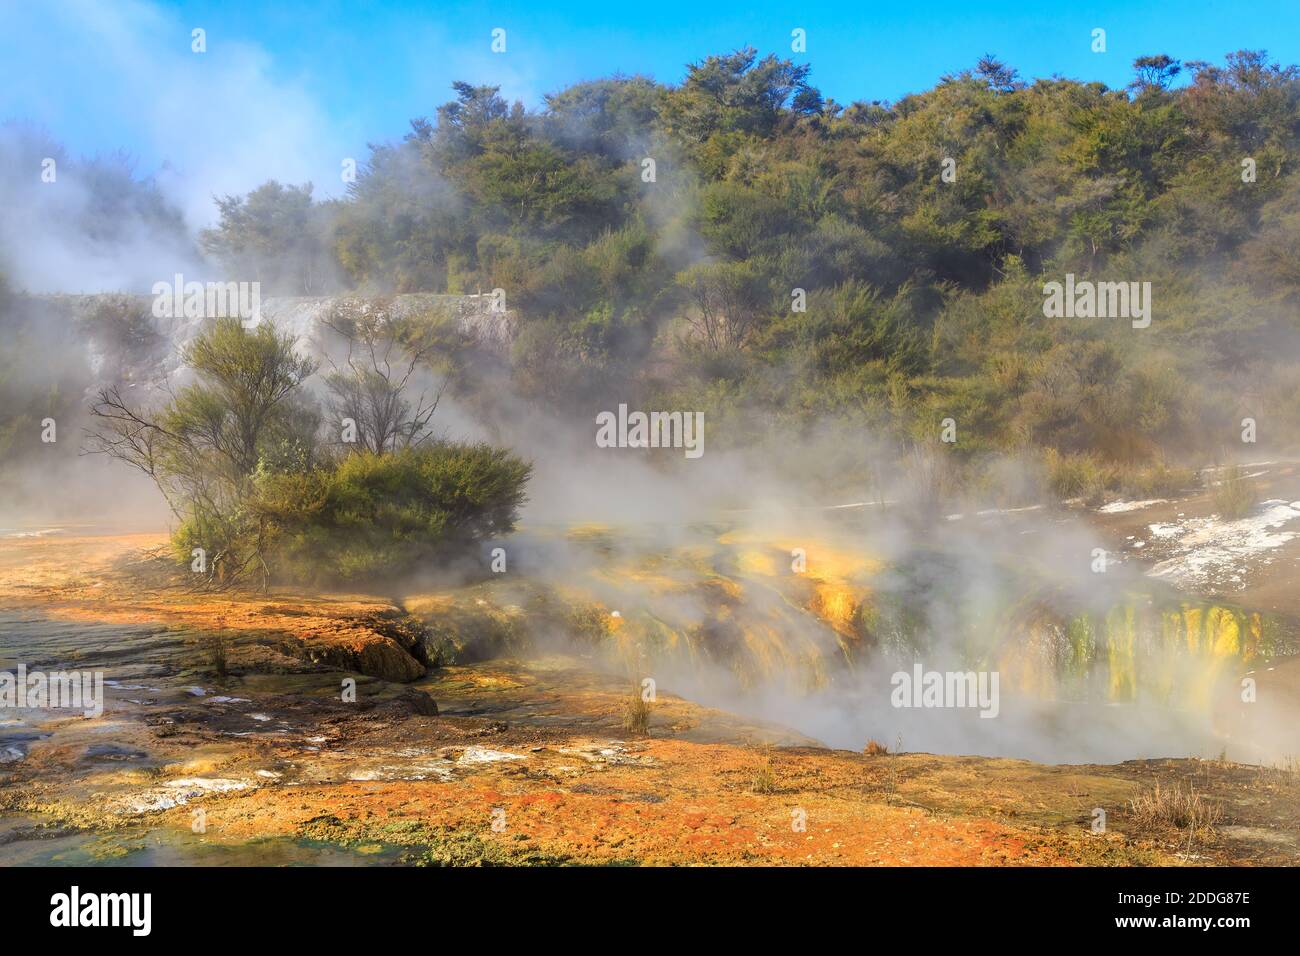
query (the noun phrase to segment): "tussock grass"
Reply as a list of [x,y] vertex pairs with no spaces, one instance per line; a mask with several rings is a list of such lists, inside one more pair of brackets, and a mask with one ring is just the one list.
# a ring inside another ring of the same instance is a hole
[[775,793],[777,789],[776,775],[772,760],[770,747],[764,747],[762,755],[762,759],[753,772],[751,779],[751,788],[754,793],[763,794]]
[[1172,787],[1162,786],[1158,781],[1154,788],[1129,801],[1129,816],[1139,827],[1156,829],[1173,828],[1186,831],[1190,834],[1215,826],[1222,817],[1222,806],[1206,799],[1190,785],[1186,789],[1176,782]]
[[632,735],[644,736],[648,734],[649,721],[651,709],[651,703],[644,699],[639,684],[634,684],[632,689],[625,699],[622,717],[622,725],[625,732]]
[[1090,504],[1100,503],[1104,491],[1115,483],[1115,474],[1113,469],[1105,465],[1094,456],[1086,454],[1073,454],[1063,455],[1050,448],[1045,455],[1045,463],[1048,485],[1054,494],[1063,499],[1081,499]]
[[1300,756],[1292,755],[1284,758],[1274,763],[1271,768],[1280,774],[1300,777]]
[[1224,469],[1211,488],[1211,501],[1216,512],[1225,520],[1236,520],[1247,515],[1255,503],[1257,495],[1253,482],[1245,476],[1244,470],[1235,464]]
[[1170,466],[1162,463],[1146,466],[1126,466],[1117,470],[1119,490],[1126,495],[1138,499],[1146,499],[1162,497],[1171,497],[1197,486],[1197,475],[1195,470],[1191,468]]
[[1300,785],[1300,756],[1287,756],[1268,765],[1261,765],[1256,769],[1255,782],[1259,788],[1269,790],[1279,788],[1291,790]]
[[202,641],[202,645],[209,664],[217,677],[223,679],[228,676],[228,640],[225,634],[218,632],[206,636]]
[[1046,480],[1053,493],[1063,499],[1080,499],[1089,504],[1100,504],[1107,493],[1142,499],[1173,496],[1196,485],[1196,472],[1190,468],[1171,466],[1161,462],[1150,464],[1117,464],[1106,461],[1094,454],[1064,454],[1049,448],[1045,456]]

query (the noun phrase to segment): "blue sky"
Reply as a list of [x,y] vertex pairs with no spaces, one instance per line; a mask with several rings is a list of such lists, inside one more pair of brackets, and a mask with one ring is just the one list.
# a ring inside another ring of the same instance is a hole
[[[271,176],[294,182],[313,180],[320,195],[338,194],[340,159],[365,156],[365,143],[401,137],[412,116],[432,114],[454,79],[501,85],[505,94],[536,107],[544,94],[576,81],[618,73],[647,73],[662,81],[679,82],[687,62],[748,44],[813,64],[812,82],[836,100],[891,99],[931,86],[941,74],[971,66],[980,54],[991,51],[1030,78],[1055,74],[1121,86],[1131,78],[1131,60],[1148,52],[1217,62],[1230,50],[1261,47],[1286,64],[1300,62],[1300,2],[1058,3],[952,2],[760,3],[659,0],[541,4],[534,2],[287,2],[103,0],[0,0],[0,118],[36,121],[81,155],[124,148],[181,194],[191,218],[204,219],[213,192],[242,191]],[[190,53],[190,29],[206,29],[208,53]],[[1107,53],[1090,52],[1091,32],[1097,26],[1107,31]],[[807,54],[790,52],[790,30],[807,30]],[[490,53],[491,30],[507,29],[507,53]]]

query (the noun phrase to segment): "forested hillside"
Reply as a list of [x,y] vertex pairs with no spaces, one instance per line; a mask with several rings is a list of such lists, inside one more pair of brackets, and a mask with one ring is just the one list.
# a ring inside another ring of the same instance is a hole
[[[906,449],[935,443],[945,418],[957,423],[952,463],[977,475],[1008,453],[1041,462],[1056,491],[1151,490],[1186,476],[1176,468],[1240,455],[1243,418],[1256,420],[1260,448],[1281,449],[1300,443],[1300,252],[1300,70],[1244,50],[1215,65],[1144,56],[1126,90],[1056,78],[1028,81],[992,57],[895,103],[834,103],[816,89],[811,68],[747,49],[693,63],[678,85],[625,76],[582,83],[552,94],[538,111],[504,101],[495,87],[456,83],[452,98],[397,142],[373,145],[342,200],[314,201],[311,186],[267,183],[250,194],[219,199],[220,222],[200,237],[201,247],[233,278],[262,281],[264,294],[503,291],[517,325],[509,364],[463,354],[459,391],[483,396],[485,368],[494,384],[563,415],[584,417],[622,401],[706,412],[712,448],[786,442],[789,434],[860,428],[867,446]],[[1069,274],[1083,280],[1151,283],[1151,325],[1137,329],[1124,319],[1045,318],[1043,285]]]
[[[837,418],[907,441],[931,439],[945,416],[956,419],[962,456],[1031,446],[1114,464],[1199,461],[1239,442],[1240,419],[1257,418],[1263,443],[1286,444],[1300,436],[1300,371],[1295,366],[1300,268],[1300,202],[1296,161],[1300,122],[1300,73],[1253,51],[1229,54],[1222,66],[1143,57],[1128,90],[1055,78],[1026,82],[994,57],[897,103],[836,104],[820,95],[808,67],[745,50],[692,64],[679,86],[620,76],[555,92],[536,113],[505,102],[494,88],[457,84],[454,98],[397,143],[374,146],[346,201],[312,205],[309,190],[273,184],[223,203],[221,227],[205,235],[205,245],[240,272],[254,256],[283,291],[305,292],[335,264],[349,287],[373,291],[504,291],[520,320],[510,376],[522,394],[585,410],[642,393],[669,407],[702,408],[714,423],[715,444],[746,443],[774,417],[802,427]],[[1153,322],[1146,330],[1115,319],[1046,319],[1041,285],[1067,273],[1104,281],[1151,281]]]

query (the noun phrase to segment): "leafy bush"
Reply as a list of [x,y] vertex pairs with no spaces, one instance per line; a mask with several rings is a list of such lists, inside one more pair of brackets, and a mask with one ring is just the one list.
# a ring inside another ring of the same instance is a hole
[[259,475],[253,507],[266,524],[269,540],[268,559],[276,578],[304,583],[337,584],[414,572],[422,563],[444,560],[480,540],[511,532],[525,498],[524,486],[531,473],[531,465],[507,451],[482,444],[437,443],[386,454],[358,453],[302,473],[274,473]]
[[306,469],[314,459],[319,413],[300,391],[301,383],[316,371],[316,363],[297,354],[295,337],[264,323],[250,331],[236,318],[221,318],[208,325],[183,349],[184,360],[198,380],[179,391],[159,410],[140,409],[116,386],[101,389],[91,409],[90,447],[136,468],[152,478],[180,523],[172,540],[181,561],[189,563],[192,550],[200,547],[206,554],[193,567],[210,581],[224,583],[259,574],[264,584],[269,570],[265,562],[266,527],[248,506],[256,475],[271,469]]
[[[97,427],[91,434],[91,445],[153,477],[178,520],[172,543],[178,559],[216,585],[277,579],[308,583],[340,583],[412,571],[421,562],[455,553],[482,539],[511,532],[532,466],[506,451],[481,444],[425,443],[426,427],[437,400],[406,400],[407,383],[426,350],[405,340],[377,347],[364,328],[360,333],[369,354],[383,353],[382,370],[360,366],[360,380],[338,370],[330,383],[336,398],[354,398],[351,384],[361,383],[361,397],[383,405],[385,412],[368,418],[360,436],[370,441],[340,458],[327,457],[318,443],[321,415],[300,386],[316,369],[315,363],[297,354],[293,335],[277,333],[267,322],[250,331],[236,319],[221,319],[208,326],[187,346],[184,357],[199,379],[154,413],[134,406],[115,388],[103,389],[91,411]],[[396,344],[410,364],[394,376],[387,358]],[[352,408],[346,404],[332,408],[336,423]]]

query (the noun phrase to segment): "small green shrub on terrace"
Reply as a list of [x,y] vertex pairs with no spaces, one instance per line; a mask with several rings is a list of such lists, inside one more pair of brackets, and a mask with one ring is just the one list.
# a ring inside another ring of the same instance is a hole
[[270,528],[269,559],[277,578],[306,583],[342,583],[412,572],[423,562],[443,560],[477,541],[511,532],[532,466],[508,451],[481,444],[440,443],[383,455],[358,453],[308,472],[259,475],[255,508]]

